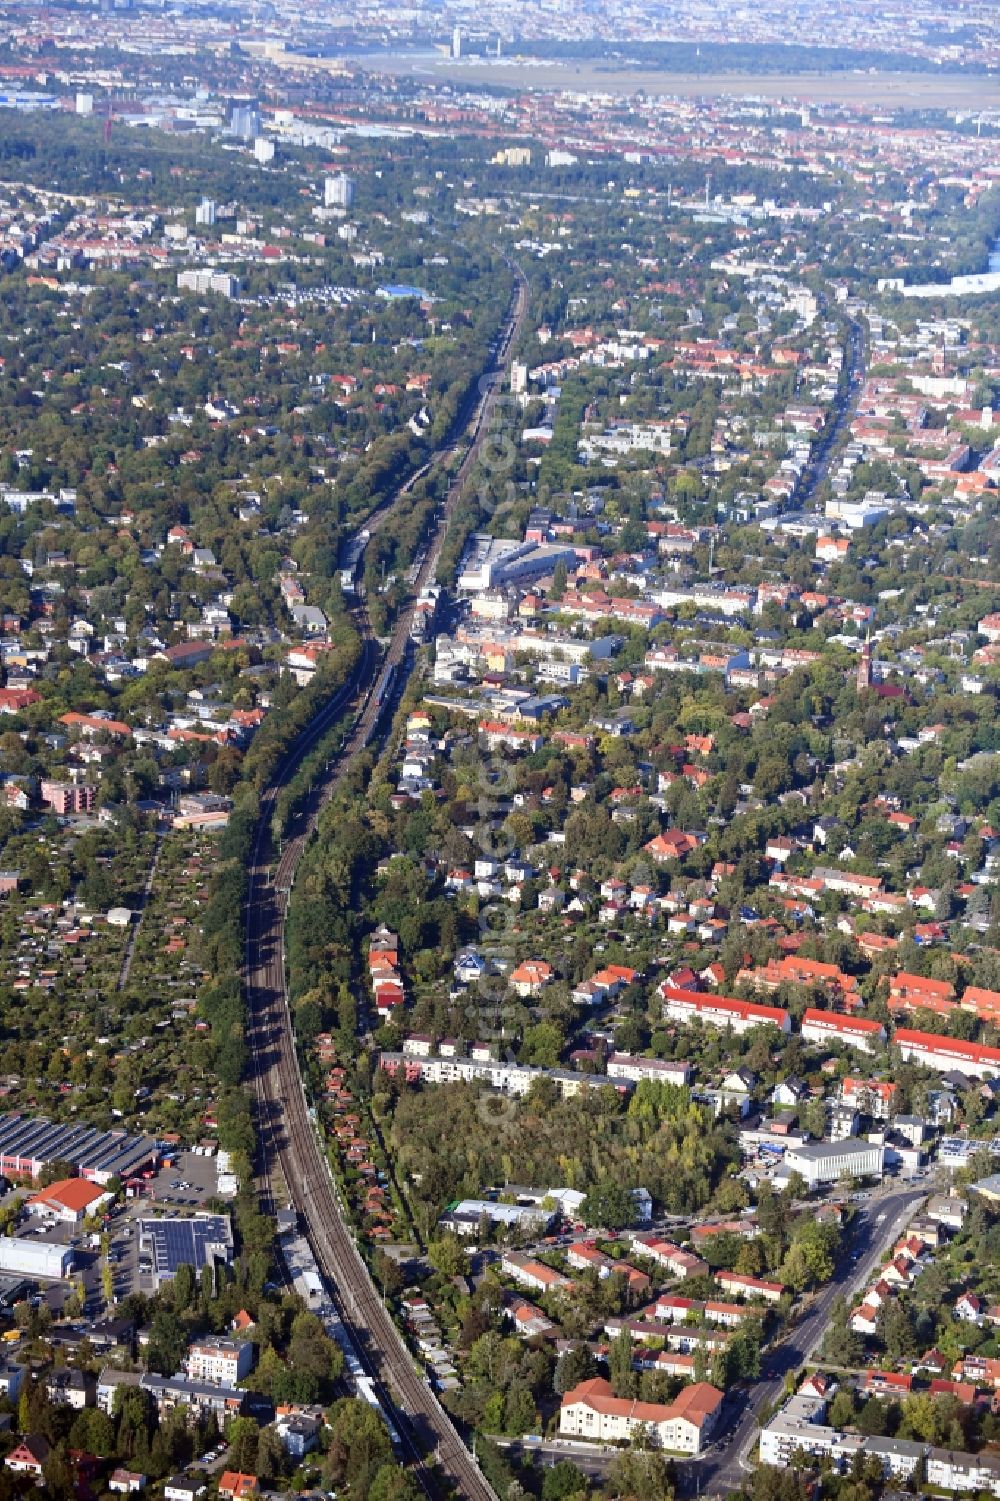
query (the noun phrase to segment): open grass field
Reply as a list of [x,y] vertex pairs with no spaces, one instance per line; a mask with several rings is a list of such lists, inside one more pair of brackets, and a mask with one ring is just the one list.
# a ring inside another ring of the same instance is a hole
[[1000,77],[955,73],[854,73],[848,72],[748,75],[733,73],[673,73],[658,69],[631,68],[609,63],[536,61],[530,58],[470,59],[453,60],[442,55],[413,52],[368,54],[353,60],[366,69],[463,84],[601,93],[644,93],[681,97],[757,97],[767,99],[792,99],[802,102],[922,109],[1000,109]]

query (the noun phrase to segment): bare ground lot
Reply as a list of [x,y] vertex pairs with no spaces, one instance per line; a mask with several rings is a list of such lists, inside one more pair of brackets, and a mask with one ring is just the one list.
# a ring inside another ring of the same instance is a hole
[[764,75],[671,73],[661,70],[617,67],[611,64],[538,61],[527,58],[453,60],[424,53],[365,54],[352,62],[372,72],[390,72],[456,83],[599,93],[633,93],[638,91],[676,97],[746,97],[910,109],[1000,109],[1000,77],[955,73],[809,73]]

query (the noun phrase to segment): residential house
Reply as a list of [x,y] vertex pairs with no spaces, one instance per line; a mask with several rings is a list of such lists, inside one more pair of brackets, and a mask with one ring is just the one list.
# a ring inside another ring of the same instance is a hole
[[4,1461],[5,1467],[16,1474],[25,1474],[33,1477],[40,1483],[43,1479],[43,1469],[51,1451],[51,1447],[46,1439],[40,1434],[28,1434],[8,1453]]

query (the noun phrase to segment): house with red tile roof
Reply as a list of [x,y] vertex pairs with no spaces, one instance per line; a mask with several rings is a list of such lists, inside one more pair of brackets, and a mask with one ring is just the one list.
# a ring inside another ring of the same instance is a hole
[[786,1291],[785,1286],[779,1282],[771,1281],[733,1271],[724,1270],[716,1273],[714,1280],[726,1291],[734,1295],[752,1298],[760,1298],[771,1303],[777,1303]]
[[639,1257],[646,1257],[664,1267],[672,1276],[682,1279],[705,1275],[710,1270],[704,1260],[654,1233],[631,1232],[628,1237],[633,1250]]
[[523,997],[536,995],[554,979],[554,970],[545,960],[529,960],[521,963],[510,973],[509,982],[512,988]]
[[912,1388],[913,1375],[869,1369],[861,1383],[861,1390],[867,1394],[874,1394],[898,1396],[909,1394]]
[[518,1283],[537,1292],[547,1293],[571,1290],[573,1285],[572,1281],[536,1259],[522,1253],[512,1251],[504,1254],[501,1261],[501,1271]]
[[220,1478],[218,1486],[218,1495],[226,1501],[241,1501],[241,1498],[259,1496],[259,1483],[256,1476],[239,1472],[225,1471]]
[[28,1434],[8,1453],[3,1462],[6,1468],[14,1473],[31,1475],[39,1481],[43,1480],[43,1468],[49,1457],[51,1447],[46,1439],[40,1434]]

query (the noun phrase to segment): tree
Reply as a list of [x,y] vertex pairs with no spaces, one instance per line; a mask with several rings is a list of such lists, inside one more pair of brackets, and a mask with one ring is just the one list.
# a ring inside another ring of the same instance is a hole
[[368,1495],[376,1474],[383,1464],[392,1463],[390,1436],[379,1413],[364,1401],[348,1398],[335,1404],[327,1415],[331,1430],[326,1472],[333,1486],[350,1485],[353,1493],[363,1496]]
[[819,1284],[829,1281],[835,1271],[835,1255],[839,1239],[839,1233],[836,1227],[828,1221],[821,1222],[804,1216],[796,1228],[794,1244],[801,1248],[811,1279]]
[[269,1425],[259,1431],[255,1460],[252,1471],[264,1485],[274,1484],[283,1471],[286,1456],[283,1444],[275,1428]]
[[796,1170],[793,1170],[786,1181],[783,1192],[783,1196],[789,1205],[793,1205],[798,1201],[806,1197],[808,1193],[808,1185],[803,1175]]
[[810,1283],[812,1278],[809,1266],[803,1246],[798,1242],[793,1242],[788,1251],[781,1265],[779,1273],[780,1280],[796,1292],[802,1292]]
[[819,1140],[823,1138],[826,1128],[826,1104],[821,1096],[809,1100],[800,1114],[800,1123],[814,1139]]
[[631,1449],[614,1458],[608,1476],[608,1489],[611,1496],[630,1501],[672,1501],[675,1493],[668,1462],[660,1452]]
[[230,1448],[227,1460],[229,1468],[245,1473],[253,1473],[257,1458],[260,1430],[256,1421],[248,1417],[235,1417],[229,1424],[227,1430],[227,1438]]
[[324,1394],[327,1386],[338,1379],[343,1367],[343,1356],[339,1346],[327,1335],[318,1316],[308,1311],[303,1311],[293,1320],[287,1351],[288,1364],[293,1373],[301,1377],[311,1378],[315,1384],[314,1396]]
[[71,1501],[74,1494],[74,1483],[72,1470],[70,1466],[65,1444],[60,1444],[51,1451],[43,1465],[44,1492],[47,1497],[52,1497],[56,1501]]
[[70,1444],[74,1448],[86,1451],[103,1458],[111,1457],[115,1452],[115,1433],[114,1424],[110,1416],[98,1408],[84,1408],[74,1419],[69,1436]]
[[555,1023],[549,1020],[545,1020],[525,1029],[520,1055],[521,1061],[543,1067],[551,1068],[558,1067],[565,1039],[562,1029]]
[[631,1335],[628,1328],[623,1328],[617,1337],[610,1342],[608,1357],[608,1365],[611,1384],[616,1397],[635,1397],[637,1388],[637,1380],[633,1365],[633,1351]]
[[148,1393],[139,1388],[119,1387],[114,1394],[113,1415],[118,1425],[117,1452],[120,1458],[127,1460],[135,1458],[145,1451],[151,1420],[151,1399]]
[[200,1295],[203,1305],[207,1308],[216,1295],[215,1278],[215,1265],[211,1262],[206,1262],[202,1268],[199,1279]]
[[366,1501],[421,1501],[422,1492],[412,1474],[397,1464],[383,1464],[378,1469],[368,1490]]
[[635,1221],[635,1202],[629,1188],[619,1182],[608,1179],[604,1179],[589,1190],[581,1207],[581,1215],[587,1226],[619,1230],[626,1228]]
[[857,1418],[857,1426],[864,1435],[869,1437],[884,1436],[887,1430],[887,1422],[888,1414],[885,1405],[874,1398],[870,1398],[865,1404]]
[[428,1260],[433,1267],[445,1277],[468,1276],[469,1266],[468,1254],[457,1236],[446,1234],[431,1242],[428,1251]]
[[721,1214],[734,1214],[746,1209],[750,1201],[749,1192],[746,1183],[734,1176],[730,1176],[723,1179],[716,1192],[715,1199],[715,1206]]
[[150,1329],[148,1360],[150,1368],[164,1375],[174,1375],[181,1367],[186,1353],[188,1344],[186,1332],[177,1315],[171,1308],[161,1305],[155,1312]]
[[569,1501],[569,1498],[578,1496],[587,1492],[589,1483],[586,1476],[569,1460],[559,1460],[556,1464],[546,1467],[543,1473],[541,1495],[541,1501]]
[[850,1389],[846,1387],[840,1387],[836,1393],[830,1406],[829,1415],[829,1424],[838,1429],[843,1429],[854,1421],[855,1411],[853,1395]]
[[375,1254],[373,1267],[377,1281],[386,1296],[390,1298],[397,1296],[402,1291],[405,1284],[405,1279],[399,1264],[394,1258],[387,1255],[383,1249],[379,1248]]
[[756,1380],[760,1374],[760,1327],[740,1328],[734,1334],[726,1349],[729,1370],[732,1379]]
[[844,1297],[838,1296],[831,1307],[830,1322],[823,1343],[823,1356],[833,1364],[849,1367],[856,1367],[863,1357],[864,1347],[861,1338],[850,1329],[850,1314]]
[[894,1365],[906,1357],[916,1353],[917,1342],[909,1311],[899,1299],[894,1298],[884,1301],[879,1309],[876,1324],[876,1332],[884,1346],[889,1364]]
[[589,1349],[584,1344],[576,1344],[563,1351],[557,1362],[553,1378],[553,1388],[557,1395],[563,1395],[577,1385],[596,1375],[596,1361]]
[[174,1305],[180,1311],[185,1311],[190,1307],[194,1296],[195,1280],[194,1268],[190,1264],[182,1263],[177,1268],[172,1283],[172,1290]]
[[508,1433],[520,1434],[537,1430],[538,1425],[538,1415],[534,1399],[528,1386],[521,1381],[517,1381],[508,1388],[505,1406],[505,1428]]

